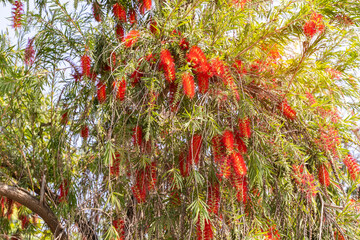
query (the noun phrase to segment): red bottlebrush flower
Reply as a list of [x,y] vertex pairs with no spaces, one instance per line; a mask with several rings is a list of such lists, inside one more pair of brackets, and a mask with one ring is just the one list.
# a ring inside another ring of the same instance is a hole
[[200,215],[197,222],[197,240],[211,240],[213,237],[213,233],[212,226],[210,220],[205,220],[203,225],[202,227],[202,223],[200,221]]
[[325,26],[324,25],[322,18],[322,15],[314,12],[309,20],[304,24],[303,29],[304,33],[306,36],[311,38],[312,37],[318,32],[322,32],[323,31]]
[[304,193],[307,199],[310,199],[316,195],[317,191],[315,183],[314,178],[310,173],[304,172],[304,169],[302,165],[300,166],[298,166],[294,165],[293,168],[294,174],[294,178],[295,182],[298,186],[299,191]]
[[209,213],[211,213],[218,214],[220,198],[219,184],[210,184],[208,188],[208,197],[207,204],[209,207]]
[[110,175],[113,176],[119,176],[120,170],[120,165],[121,157],[120,153],[116,152],[115,152],[113,156],[112,161],[110,164]]
[[8,198],[6,198],[7,214],[6,214],[8,219],[10,220],[13,213],[14,207],[14,201],[12,199]]
[[281,238],[279,234],[277,228],[276,230],[276,226],[273,226],[269,228],[265,236],[266,238],[266,240],[280,240]]
[[157,164],[155,161],[151,163],[151,180],[149,185],[149,189],[153,189],[155,187],[157,180]]
[[179,43],[180,48],[185,51],[189,49],[189,43],[186,38],[182,38]]
[[118,234],[118,236],[117,240],[124,240],[125,234],[125,224],[123,219],[119,218],[120,219],[114,219],[112,222],[113,227],[114,227]]
[[247,182],[246,176],[239,176],[235,174],[232,174],[232,183],[234,187],[237,191],[237,200],[245,205],[247,201],[248,197],[248,193]]
[[163,70],[165,73],[166,80],[171,83],[172,82],[175,80],[175,73],[176,73],[174,60],[169,50],[167,49],[163,49],[160,54],[160,67],[164,69]]
[[130,48],[131,47],[137,42],[140,35],[139,31],[135,30],[131,30],[123,40],[124,43],[126,48]]
[[66,125],[68,121],[68,111],[67,111],[63,113],[61,117],[60,123],[63,125]]
[[135,197],[139,203],[145,202],[147,193],[148,185],[149,183],[145,175],[144,170],[137,170],[136,175],[136,182],[135,184],[132,188],[133,193]]
[[341,142],[340,139],[338,132],[335,128],[328,126],[324,127],[320,125],[319,134],[319,139],[316,139],[315,142],[319,147],[322,151],[330,153],[334,156],[337,157],[337,146],[339,146]]
[[288,104],[286,100],[285,100],[278,105],[278,109],[282,112],[284,116],[291,120],[297,119],[296,118],[296,114],[295,110],[292,109]]
[[330,183],[330,180],[328,171],[325,165],[323,164],[321,164],[318,169],[318,175],[320,184],[326,187],[328,187]]
[[197,77],[199,89],[200,92],[204,94],[208,91],[209,85],[209,81],[210,77],[208,73],[197,73]]
[[87,139],[89,135],[89,129],[87,125],[85,125],[87,124],[83,125],[81,129],[81,133],[80,134],[83,139]]
[[23,13],[23,4],[19,1],[15,1],[13,4],[12,13],[13,23],[13,27],[16,29],[20,27],[21,27],[21,22]]
[[232,166],[235,172],[238,176],[242,176],[246,175],[247,170],[246,165],[242,156],[240,153],[233,152],[231,155],[232,165]]
[[234,64],[232,65],[234,69],[235,67],[236,72],[241,76],[247,73],[247,71],[242,61],[240,60],[236,60]]
[[223,61],[218,58],[211,60],[211,67],[213,74],[214,74],[221,78],[225,86],[229,87],[234,93],[237,99],[239,99],[239,95],[237,89],[234,78],[232,76],[229,68]]
[[125,9],[121,4],[117,3],[113,5],[113,13],[114,15],[119,21],[126,22],[126,11]]
[[223,176],[226,180],[227,179],[231,176],[231,158],[228,156],[223,156],[219,162],[220,164],[220,172],[219,176]]
[[150,10],[152,6],[152,0],[141,0],[143,1],[143,6],[146,8],[144,9]]
[[210,70],[210,66],[205,55],[201,49],[197,46],[194,46],[190,48],[189,52],[186,56],[187,60],[195,70],[196,72],[200,73],[209,74]]
[[182,76],[182,80],[184,92],[188,97],[192,99],[193,98],[195,94],[195,90],[194,79],[191,73],[187,72],[185,72]]
[[81,59],[82,74],[88,77],[91,77],[91,60],[89,56],[85,54],[85,55],[82,56]]
[[117,23],[115,28],[116,36],[118,40],[119,41],[123,41],[124,39],[124,31],[123,26],[119,23]]
[[250,138],[251,134],[250,121],[248,117],[244,117],[246,118],[239,119],[239,132],[240,136],[246,138]]
[[28,217],[25,215],[20,215],[19,218],[20,222],[21,220],[21,225],[22,229],[26,229],[30,222]]
[[134,9],[131,9],[129,12],[129,18],[130,24],[135,24],[137,22],[136,17],[136,13]]
[[59,200],[60,202],[64,202],[66,201],[69,190],[69,184],[67,180],[66,179],[60,184],[59,191],[60,189]]
[[224,149],[222,143],[222,139],[220,135],[217,135],[212,138],[212,151],[215,163],[216,162],[220,162],[221,159],[224,154]]
[[345,240],[344,236],[340,233],[341,232],[336,231],[335,230],[334,235],[335,240]]
[[213,73],[219,77],[221,77],[222,78],[225,74],[225,63],[221,60],[218,58],[216,58],[211,60],[211,68]]
[[125,99],[126,89],[126,80],[125,78],[121,78],[123,79],[119,81],[114,81],[113,84],[113,88],[116,92],[116,98],[121,101],[123,101]]
[[225,130],[223,134],[222,141],[228,155],[232,155],[231,154],[234,150],[234,136],[233,132],[229,130]]
[[95,19],[97,22],[101,22],[101,8],[98,2],[96,1],[94,2],[93,3],[92,9],[93,11],[93,15]]
[[33,46],[34,38],[30,39],[28,41],[27,47],[26,47],[24,52],[25,62],[26,65],[30,66],[34,63],[35,57],[34,55],[35,53]]
[[241,138],[239,133],[237,132],[235,135],[235,141],[238,152],[242,154],[246,154],[247,152],[247,147],[243,140]]
[[151,53],[145,56],[144,57],[145,60],[151,64],[153,64],[157,61],[156,60],[155,56]]
[[169,98],[168,98],[171,111],[174,112],[178,108],[179,102],[178,102],[175,104],[174,105],[175,95],[177,91],[178,85],[175,83],[173,82],[169,84]]
[[179,158],[179,166],[180,172],[183,177],[185,177],[189,176],[189,171],[190,165],[188,161],[186,161],[184,154],[185,153],[180,153]]
[[0,197],[0,217],[4,217],[5,211],[5,207],[6,197]]
[[202,142],[202,136],[198,134],[194,134],[190,142],[189,151],[187,157],[187,162],[189,162],[189,164],[195,163],[196,165],[198,164],[200,159],[199,158],[201,150]]
[[158,27],[157,26],[157,22],[153,20],[152,21],[151,19],[149,28],[152,34],[153,33],[155,35],[159,33]]
[[106,84],[101,82],[99,82],[97,86],[97,98],[99,102],[100,103],[104,103],[106,99]]
[[139,148],[142,144],[142,128],[140,126],[136,126],[133,130],[132,140],[134,145],[135,146],[139,146]]
[[359,165],[356,160],[351,156],[353,155],[348,154],[344,159],[343,161],[346,166],[348,169],[350,175],[353,180],[355,180],[357,177],[360,171],[360,169]]
[[134,88],[140,81],[141,77],[143,77],[143,72],[142,74],[138,68],[131,74],[130,79],[132,79],[132,82],[131,83]]

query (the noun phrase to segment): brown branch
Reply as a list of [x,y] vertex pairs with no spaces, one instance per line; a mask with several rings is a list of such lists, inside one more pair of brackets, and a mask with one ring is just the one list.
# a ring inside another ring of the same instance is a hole
[[41,217],[48,226],[54,235],[55,240],[67,240],[68,238],[66,233],[62,227],[56,216],[48,206],[42,205],[38,199],[37,199],[24,189],[12,186],[2,183],[0,183],[0,196],[4,196],[17,202],[23,205],[28,208]]

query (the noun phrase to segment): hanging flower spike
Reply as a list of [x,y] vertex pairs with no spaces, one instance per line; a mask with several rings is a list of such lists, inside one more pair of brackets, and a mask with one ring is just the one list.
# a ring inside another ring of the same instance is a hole
[[353,181],[354,180],[357,178],[357,177],[360,171],[360,169],[359,165],[356,160],[351,156],[353,155],[348,154],[344,159],[343,161],[346,166],[348,169],[350,175]]
[[266,236],[266,240],[279,240],[281,239],[277,229],[276,228],[275,224],[274,226],[271,226],[268,230],[268,231],[265,236]]
[[91,61],[90,57],[86,54],[81,57],[81,61],[82,73],[84,76],[91,77]]
[[220,177],[225,177],[223,178],[227,179],[231,177],[231,160],[230,156],[222,156],[222,157],[219,162],[220,173],[217,175]]
[[121,101],[123,101],[125,99],[126,89],[126,80],[123,76],[122,80],[119,81],[117,80],[113,82],[113,88],[115,92],[116,90],[116,98]]
[[199,162],[199,156],[201,151],[202,141],[202,136],[198,134],[194,134],[190,142],[189,151],[187,157],[187,162],[189,162],[189,164],[193,164],[194,163],[197,165]]
[[213,213],[217,215],[218,213],[219,208],[220,196],[219,184],[214,184],[209,185],[208,190],[208,197],[207,204],[209,207],[209,213]]
[[87,125],[85,125],[87,124],[83,125],[81,129],[81,133],[80,134],[83,139],[87,139],[89,135],[89,129]]
[[130,9],[132,10],[129,10],[129,20],[130,24],[135,24],[137,22],[136,17],[136,13],[134,9]]
[[194,79],[191,73],[187,72],[185,72],[184,74],[183,72],[182,79],[183,87],[185,95],[186,95],[191,99],[193,98],[195,94],[195,90]]
[[110,165],[110,175],[113,176],[119,176],[120,170],[120,166],[121,156],[119,152],[115,152],[113,156],[112,163]]
[[201,49],[197,46],[192,46],[186,56],[187,62],[191,64],[191,65],[195,70],[195,71],[203,73],[208,73],[210,67],[208,63],[205,55]]
[[93,3],[92,9],[93,11],[93,15],[95,19],[97,22],[101,22],[101,8],[98,2],[96,1],[94,2]]
[[142,144],[142,128],[140,126],[136,126],[133,130],[132,140],[134,145],[135,146],[139,146],[139,148]]
[[141,77],[143,77],[143,72],[142,74],[138,68],[136,69],[135,70],[132,74],[131,73],[130,79],[132,79],[131,85],[134,87],[140,82]]
[[335,230],[334,235],[335,240],[345,240],[344,236],[340,233],[341,232],[336,231]]
[[304,34],[308,37],[312,38],[317,32],[321,32],[323,31],[325,26],[324,27],[323,19],[322,15],[314,12],[311,16],[310,20],[309,20],[304,24],[303,28]]
[[223,134],[222,141],[225,148],[227,154],[230,155],[234,150],[234,137],[233,132],[229,130],[225,130]]
[[116,36],[118,40],[119,41],[123,41],[124,39],[124,31],[123,26],[119,23],[117,23],[115,28]]
[[278,105],[278,109],[282,112],[284,116],[291,120],[297,119],[296,118],[296,114],[295,110],[294,110],[288,105],[286,100],[285,100],[280,104]]
[[15,1],[13,5],[12,12],[13,24],[13,28],[15,28],[16,29],[21,27],[21,22],[23,13],[23,4],[19,1]]
[[208,73],[197,73],[196,76],[197,76],[199,91],[203,94],[205,94],[208,90],[209,86],[209,82],[210,76]]
[[240,202],[244,204],[244,205],[246,204],[248,195],[247,180],[245,175],[243,176],[239,176],[235,174],[232,174],[231,176],[231,180],[233,185],[237,191],[237,195],[236,195],[238,202]]
[[239,133],[237,132],[236,131],[235,138],[235,144],[236,142],[237,151],[242,154],[246,154],[247,152],[247,147],[243,140],[241,138]]
[[68,111],[67,111],[63,113],[61,117],[60,123],[63,125],[66,125],[68,121]]
[[144,9],[151,10],[152,4],[152,0],[142,0],[143,2],[143,6],[146,8]]
[[247,171],[246,165],[243,158],[241,154],[236,152],[233,152],[231,155],[232,166],[236,174],[240,177],[246,175]]
[[251,136],[250,119],[247,117],[239,119],[239,131],[240,137],[248,138],[252,137]]
[[99,82],[97,86],[97,98],[99,102],[100,103],[104,103],[106,99],[106,84],[101,82]]
[[169,50],[167,49],[163,49],[160,54],[160,66],[163,70],[165,74],[166,80],[170,83],[174,81],[176,77],[175,74],[176,73],[174,60]]
[[205,220],[204,223],[204,228],[202,228],[202,225],[200,221],[200,215],[197,222],[196,233],[197,231],[197,240],[211,240],[213,237],[213,233],[212,226],[210,220]]
[[148,190],[150,190],[154,189],[155,186],[157,181],[157,167],[156,167],[157,165],[155,161],[153,162],[152,162],[148,170],[150,170],[150,177],[148,186]]
[[185,51],[189,49],[189,43],[186,38],[182,38],[179,43],[180,48]]
[[118,20],[122,22],[126,22],[126,11],[122,5],[118,3],[115,3],[113,6],[113,13],[114,15]]
[[30,66],[34,63],[35,57],[35,52],[33,46],[34,38],[28,40],[28,43],[26,47],[24,52],[25,62],[26,65]]
[[220,135],[217,135],[212,138],[212,151],[215,163],[220,162],[220,161],[224,154],[224,149],[222,143],[222,139]]
[[234,64],[232,66],[240,76],[242,76],[247,73],[247,71],[242,61],[240,60],[236,60]]
[[124,240],[125,234],[125,227],[124,220],[120,218],[118,219],[114,219],[112,222],[113,227],[114,227],[117,232],[119,237],[118,236],[117,240]]
[[131,30],[123,40],[125,47],[128,48],[132,47],[138,40],[140,35],[139,31],[135,30]]
[[325,165],[323,164],[321,164],[318,169],[318,175],[320,184],[326,187],[328,187],[330,183],[330,180],[328,171]]

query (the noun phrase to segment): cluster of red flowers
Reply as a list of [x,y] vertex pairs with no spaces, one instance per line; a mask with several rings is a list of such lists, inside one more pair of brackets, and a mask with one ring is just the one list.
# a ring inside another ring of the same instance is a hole
[[318,169],[318,176],[320,184],[326,187],[328,187],[330,184],[330,180],[329,173],[325,165],[323,164],[321,164]]
[[194,79],[191,73],[187,72],[186,72],[182,74],[182,82],[185,95],[186,95],[190,98],[193,98],[195,94],[195,88]]
[[218,183],[214,183],[208,186],[208,195],[207,204],[209,207],[208,212],[211,213],[218,214],[220,198],[220,194],[219,185]]
[[240,137],[246,138],[250,138],[251,134],[250,121],[248,117],[244,117],[246,118],[239,119],[239,133]]
[[279,234],[277,228],[276,230],[276,226],[271,226],[268,230],[265,236],[265,239],[268,240],[280,240],[281,238]]
[[157,180],[157,176],[156,172],[157,172],[156,166],[156,162],[152,162],[149,166],[148,164],[144,169],[137,170],[136,173],[135,183],[132,189],[134,197],[136,198],[138,203],[141,203],[146,201],[147,192],[151,190],[155,187]]
[[341,115],[340,117],[338,110],[336,108],[334,109],[325,109],[319,106],[318,108],[317,106],[317,110],[322,117],[324,118],[328,118],[332,121],[330,122],[336,123],[341,119]]
[[34,63],[35,57],[35,51],[33,47],[34,38],[28,40],[28,43],[25,49],[24,55],[25,59],[25,64],[29,66],[30,66]]
[[21,20],[23,13],[23,4],[19,1],[18,0],[13,3],[13,12],[12,10],[13,18],[13,26],[15,29],[21,27]]
[[114,16],[121,22],[126,22],[126,11],[124,7],[120,4],[119,3],[115,3],[112,8]]
[[[200,220],[200,215],[197,222],[197,240],[209,240],[213,238],[213,234],[212,225],[210,221],[211,220],[206,220],[203,222],[204,224],[202,224]],[[201,225],[205,225],[203,226]]]
[[293,165],[294,180],[298,187],[299,191],[304,193],[307,199],[310,199],[316,195],[317,191],[314,178],[310,173],[304,172],[304,168],[303,165],[298,165],[300,166]]
[[[0,216],[5,217],[5,214],[7,218],[10,219],[13,213],[14,201],[12,199],[4,197],[1,197],[0,200],[0,207],[1,205],[0,212]],[[6,210],[6,215],[5,212],[5,208]]]
[[117,80],[113,82],[113,88],[116,94],[116,98],[121,101],[123,101],[125,99],[126,89],[126,79],[124,78],[123,77],[121,81]]
[[176,72],[174,59],[173,58],[169,50],[167,49],[163,49],[160,54],[160,63],[159,67],[164,71],[166,80],[170,83],[172,83],[175,79],[176,75],[175,77]]
[[244,8],[245,4],[250,1],[252,0],[232,0],[232,2],[235,6],[239,7]]
[[90,78],[91,76],[91,61],[90,57],[86,54],[82,56],[81,59],[82,74],[85,76],[86,76]]
[[313,37],[317,32],[321,32],[323,31],[325,26],[324,27],[323,19],[322,15],[314,12],[311,16],[310,20],[309,20],[304,24],[303,29],[305,35],[309,37]]
[[247,179],[245,175],[244,176],[234,175],[232,178],[232,184],[235,188],[237,190],[237,194],[236,196],[238,201],[243,203],[245,205],[247,202],[247,194],[248,190],[247,185]]
[[87,139],[89,135],[89,129],[87,125],[85,124],[84,124],[81,129],[80,134],[83,139]]
[[106,84],[100,81],[97,86],[97,98],[99,102],[100,103],[104,103],[106,99]]
[[142,143],[142,130],[141,126],[135,126],[133,130],[132,141],[135,147],[136,146],[141,147]]
[[331,154],[335,157],[337,157],[338,156],[337,151],[337,146],[339,146],[340,142],[340,138],[338,134],[338,132],[335,128],[328,126],[324,127],[320,125],[319,134],[319,138],[315,140],[315,142],[319,147],[322,151],[327,152]]
[[133,46],[138,40],[140,35],[139,31],[135,30],[131,30],[126,36],[123,40],[125,47],[129,48]]
[[116,152],[115,153],[112,159],[112,163],[110,165],[110,175],[113,176],[119,176],[120,170],[120,165],[121,157],[120,153]]
[[64,179],[60,185],[59,190],[60,192],[59,197],[59,201],[61,202],[65,202],[67,198],[69,190],[69,184],[68,180]]
[[21,225],[22,229],[26,229],[28,226],[30,222],[30,221],[29,217],[23,214],[22,213],[19,217],[20,222],[21,220]]
[[130,9],[129,12],[129,20],[130,24],[135,24],[136,22],[136,13],[134,9]]
[[[202,93],[206,93],[208,91],[209,81],[209,80],[212,75],[211,71],[210,70],[211,68],[204,53],[203,52],[200,47],[196,46],[192,46],[186,56],[187,63],[188,61],[192,67],[197,78],[199,87],[199,91]],[[189,44],[188,44],[186,40],[182,39],[184,40],[181,40],[185,46],[183,44],[183,49],[187,49]]]
[[124,220],[121,218],[117,218],[119,219],[114,219],[112,222],[113,227],[114,227],[117,232],[118,236],[117,240],[124,240],[125,238],[125,227]]
[[124,39],[124,30],[122,25],[118,23],[117,23],[115,27],[115,32],[116,36],[119,41],[123,41]]
[[289,106],[286,100],[284,100],[278,105],[278,109],[282,112],[284,116],[291,120],[297,119],[296,118],[296,111]]
[[96,1],[94,1],[92,6],[93,14],[94,17],[97,22],[101,22],[101,8],[98,2]]
[[242,61],[240,60],[236,60],[233,64],[232,66],[240,76],[242,76],[247,73],[247,71]]
[[337,240],[345,240],[344,236],[340,233],[341,232],[336,231],[334,233],[334,239]]
[[225,63],[224,61],[218,58],[216,58],[211,61],[211,68],[212,72],[214,75],[219,77],[223,81],[224,85],[232,90],[235,95],[237,99],[239,99],[239,95],[237,89],[234,78],[232,76],[230,69]]
[[352,155],[348,154],[344,159],[343,161],[346,166],[348,169],[350,175],[353,180],[355,180],[357,177],[360,171],[360,167],[356,160],[354,159]]

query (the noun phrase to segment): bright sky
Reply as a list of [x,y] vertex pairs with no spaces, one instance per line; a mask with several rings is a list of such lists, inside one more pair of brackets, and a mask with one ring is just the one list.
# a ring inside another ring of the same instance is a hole
[[12,27],[11,26],[12,22],[11,21],[11,16],[12,8],[11,4],[8,4],[0,3],[0,32],[4,33],[8,28],[9,34],[10,36],[14,36],[14,32]]

